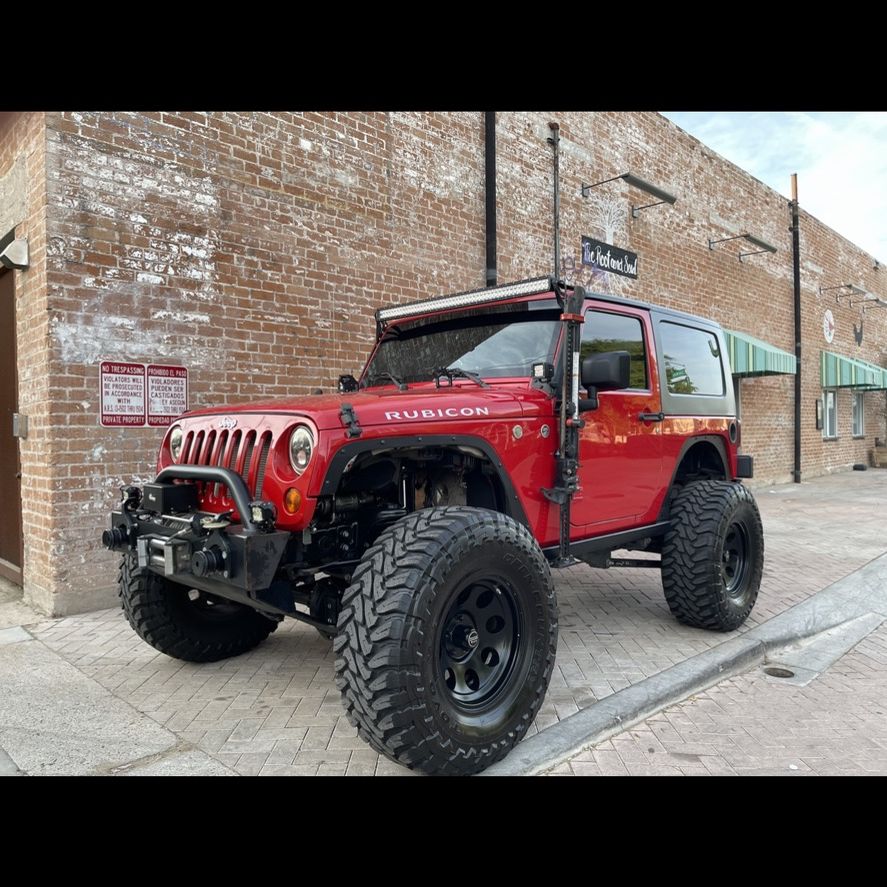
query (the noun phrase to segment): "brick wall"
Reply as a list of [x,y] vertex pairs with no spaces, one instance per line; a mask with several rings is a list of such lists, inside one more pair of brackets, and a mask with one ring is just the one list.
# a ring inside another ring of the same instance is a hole
[[[820,354],[822,349],[883,366],[887,357],[887,308],[870,309],[863,314],[859,306],[849,307],[849,301],[862,299],[840,290],[819,294],[819,288],[852,282],[887,299],[887,270],[874,268],[875,259],[808,214],[801,213],[802,342],[803,354],[802,399],[802,438],[804,478],[842,470],[853,463],[869,463],[869,453],[876,437],[885,438],[884,419],[885,392],[867,393],[865,400],[865,438],[853,440],[851,432],[851,389],[839,390],[837,400],[837,441],[823,441],[821,432],[815,428],[815,400],[823,397],[821,385]],[[835,323],[834,341],[829,345],[823,335],[823,315],[826,309],[831,309]],[[862,326],[862,343],[857,345],[856,336]]]
[[[20,277],[32,295],[19,319],[20,363],[32,417],[32,435],[23,450],[28,493],[52,493],[55,510],[25,513],[35,546],[26,550],[26,579],[33,600],[47,611],[69,612],[111,602],[116,559],[97,543],[120,484],[150,477],[161,430],[100,428],[98,395],[100,358],[181,364],[190,368],[191,407],[331,389],[338,373],[358,371],[373,339],[372,311],[377,305],[484,285],[485,274],[482,113],[70,113],[27,116],[3,137],[0,165],[25,149],[33,165],[32,269]],[[562,247],[565,272],[595,289],[691,310],[793,352],[790,218],[786,200],[655,113],[499,113],[497,130],[499,279],[504,282],[552,269],[552,174],[549,119],[561,123]],[[819,288],[850,275],[877,293],[880,280],[870,257],[807,215],[803,215],[805,477],[861,461],[878,433],[873,414],[884,395],[871,395],[864,441],[850,441],[849,393],[840,394],[841,440],[824,444],[813,423],[822,336]],[[744,450],[755,455],[758,481],[788,481],[792,466],[792,377],[772,377],[742,382]],[[602,274],[590,279],[577,260],[583,233],[639,253],[639,280]],[[887,311],[866,314],[863,347],[855,349],[852,311],[837,307],[838,336],[830,350],[880,363]],[[679,196],[676,205],[651,208],[630,219],[629,204],[651,202],[619,181],[602,186],[583,199],[579,187],[629,170]],[[778,253],[737,261],[737,242],[709,250],[707,241],[746,230],[777,246]]]
[[[552,169],[548,122],[556,119],[561,124],[561,238],[565,272],[598,291],[637,298],[712,317],[726,327],[753,335],[793,354],[794,338],[791,221],[787,199],[735,166],[657,113],[561,113],[500,113],[498,137],[500,280],[527,276],[552,265]],[[876,436],[884,438],[884,392],[866,395],[865,439],[851,439],[851,392],[839,391],[839,440],[824,442],[815,425],[815,400],[821,398],[820,349],[882,365],[887,334],[887,308],[865,313],[863,344],[857,347],[853,331],[863,317],[858,307],[835,306],[833,292],[819,296],[819,287],[852,281],[886,297],[887,270],[874,270],[874,258],[801,210],[803,359],[802,448],[803,479],[867,461]],[[755,456],[755,486],[791,481],[793,466],[793,378],[778,376],[742,380],[743,450]],[[579,247],[582,234],[630,249],[639,255],[639,280],[604,274],[593,276],[580,266]],[[581,184],[600,181],[628,170],[678,196],[677,203],[644,210],[633,220],[628,207],[654,201],[618,180],[592,190],[587,198],[580,197]],[[707,242],[748,231],[775,246],[779,251],[738,260],[738,253],[755,249],[743,240],[709,247]],[[831,306],[838,326],[831,346],[822,337],[822,314]],[[803,205],[803,181],[798,185]]]
[[190,407],[310,392],[317,385],[329,390],[341,372],[358,372],[374,337],[373,310],[381,300],[402,301],[435,290],[481,286],[484,282],[483,119],[478,114],[111,114],[67,113],[47,115],[48,237],[47,281],[51,317],[53,406],[51,434],[59,446],[54,472],[67,515],[54,529],[63,561],[56,564],[54,592],[76,609],[93,605],[96,593],[108,600],[117,556],[100,550],[97,539],[121,483],[149,480],[162,431],[155,429],[111,429],[98,427],[100,358],[180,364],[190,368]]

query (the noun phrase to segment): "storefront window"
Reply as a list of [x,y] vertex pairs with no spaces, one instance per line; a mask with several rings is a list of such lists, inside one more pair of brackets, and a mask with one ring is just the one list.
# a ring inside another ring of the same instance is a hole
[[852,403],[852,433],[854,437],[864,437],[864,393],[854,393]]
[[823,435],[824,439],[833,439],[837,438],[837,417],[836,396],[837,392],[833,390],[826,390],[823,392],[824,398],[824,412]]

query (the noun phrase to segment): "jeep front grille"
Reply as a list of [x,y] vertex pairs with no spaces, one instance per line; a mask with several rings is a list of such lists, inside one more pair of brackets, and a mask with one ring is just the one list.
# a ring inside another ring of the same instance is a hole
[[[232,469],[242,476],[252,496],[260,499],[273,436],[269,430],[259,436],[255,430],[242,431],[238,429],[231,432],[227,430],[187,432],[182,450],[181,464],[217,466]],[[211,509],[227,510],[235,506],[223,484],[197,482],[202,507],[207,507]]]
[[258,464],[254,495],[257,499],[261,498],[267,460],[269,454],[270,444],[270,434],[265,434],[262,438],[258,460]]

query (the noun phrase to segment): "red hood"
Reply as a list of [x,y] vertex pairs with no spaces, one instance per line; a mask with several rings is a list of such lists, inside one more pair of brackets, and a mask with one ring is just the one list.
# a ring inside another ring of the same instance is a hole
[[[518,395],[526,392],[526,387],[516,391],[512,386],[494,385],[489,388],[481,388],[470,382],[457,381],[452,388],[444,387],[438,389],[431,383],[419,383],[403,393],[392,386],[367,392],[307,396],[303,397],[207,408],[186,413],[184,417],[255,414],[284,414],[305,416],[313,420],[319,429],[341,429],[343,425],[340,413],[343,402],[351,405],[361,426],[385,425],[391,423],[427,423],[430,419],[459,421],[479,415],[491,418],[520,417],[523,413]],[[488,411],[479,414],[475,412],[478,408]]]

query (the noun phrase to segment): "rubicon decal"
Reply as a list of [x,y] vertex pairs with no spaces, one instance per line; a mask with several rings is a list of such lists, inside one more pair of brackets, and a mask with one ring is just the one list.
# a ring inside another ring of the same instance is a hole
[[387,421],[418,419],[471,417],[480,416],[489,416],[489,407],[462,407],[460,408],[446,408],[413,410],[385,411],[385,417]]

